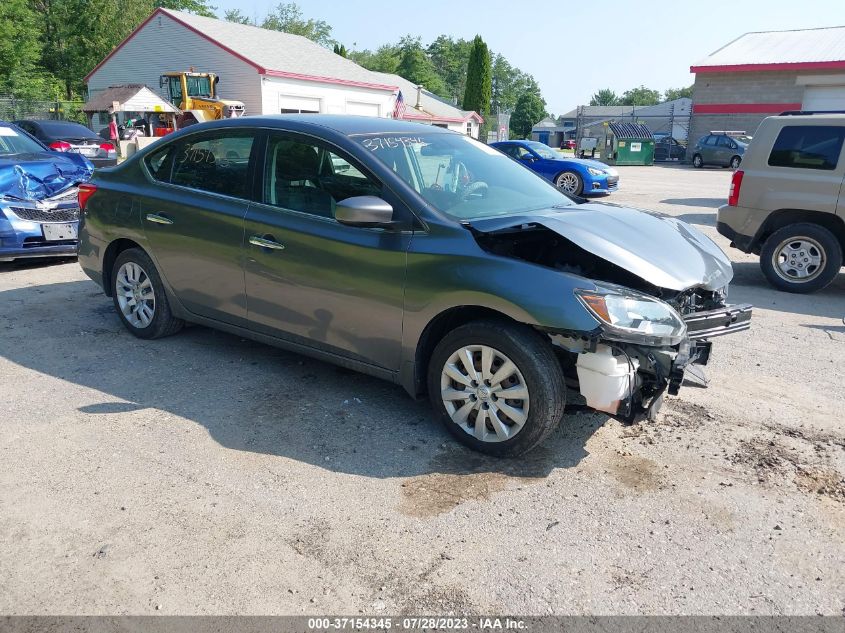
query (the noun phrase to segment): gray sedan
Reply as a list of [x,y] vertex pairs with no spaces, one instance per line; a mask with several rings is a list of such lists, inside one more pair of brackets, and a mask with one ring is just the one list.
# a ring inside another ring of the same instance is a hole
[[113,299],[118,316],[133,335],[150,339],[176,334],[187,320],[290,349],[399,383],[414,397],[427,396],[449,432],[473,449],[500,456],[520,455],[537,445],[559,424],[569,397],[628,421],[655,413],[665,391],[678,392],[687,364],[708,361],[711,337],[748,328],[751,306],[726,306],[724,297],[733,272],[729,260],[712,241],[688,224],[640,211],[574,199],[503,154],[468,137],[432,127],[379,118],[305,115],[235,119],[192,126],[143,150],[116,168],[101,170],[81,189],[80,265]]

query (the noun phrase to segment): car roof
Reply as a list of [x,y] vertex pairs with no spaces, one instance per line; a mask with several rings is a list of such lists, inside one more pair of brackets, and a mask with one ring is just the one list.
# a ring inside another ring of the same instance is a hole
[[347,136],[377,134],[408,134],[455,133],[446,129],[407,121],[367,116],[318,114],[280,114],[278,115],[256,115],[211,122],[190,126],[194,129],[212,129],[220,127],[254,127],[254,126],[296,130],[319,129],[317,128],[329,129]]

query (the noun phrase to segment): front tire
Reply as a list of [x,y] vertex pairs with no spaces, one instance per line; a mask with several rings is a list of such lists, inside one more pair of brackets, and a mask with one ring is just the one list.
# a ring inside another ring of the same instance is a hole
[[499,457],[514,457],[532,450],[555,429],[563,416],[566,390],[561,367],[549,341],[527,326],[497,321],[477,321],[461,326],[448,334],[437,344],[430,361],[428,371],[428,391],[431,402],[448,431],[460,442],[477,451]]
[[731,158],[729,165],[731,169],[735,170],[739,168],[741,163],[741,157],[737,156],[735,156]]
[[173,317],[161,278],[148,254],[137,247],[121,252],[116,259],[112,271],[112,293],[114,304],[120,318],[127,330],[135,336],[144,339],[156,339],[174,334],[184,327],[184,320]]
[[572,171],[564,171],[555,178],[555,185],[562,190],[572,195],[580,196],[583,190],[583,180],[580,175]]
[[704,164],[702,158],[700,154],[695,154],[693,157],[692,164],[694,168],[702,168]]
[[811,293],[824,288],[831,283],[838,273],[842,265],[842,249],[836,237],[827,229],[819,225],[810,223],[796,223],[779,229],[767,238],[762,248],[760,260],[762,271],[771,285],[780,290],[793,293]]

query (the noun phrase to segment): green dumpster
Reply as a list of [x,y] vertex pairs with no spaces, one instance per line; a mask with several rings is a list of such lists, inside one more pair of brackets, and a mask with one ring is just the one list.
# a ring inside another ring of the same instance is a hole
[[654,160],[654,139],[649,127],[643,124],[627,123],[610,123],[609,127],[612,139],[613,155],[613,163],[617,165],[652,165]]

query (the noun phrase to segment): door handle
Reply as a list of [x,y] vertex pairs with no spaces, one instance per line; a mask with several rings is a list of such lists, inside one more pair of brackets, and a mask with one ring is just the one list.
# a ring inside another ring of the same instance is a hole
[[272,238],[272,236],[260,237],[262,236],[251,236],[249,239],[249,243],[253,245],[268,249],[275,250],[282,250],[286,247],[284,245],[273,240],[268,238]]
[[166,225],[170,225],[174,224],[172,220],[162,215],[156,214],[146,214],[146,220],[154,223]]

